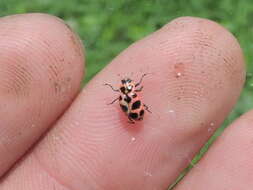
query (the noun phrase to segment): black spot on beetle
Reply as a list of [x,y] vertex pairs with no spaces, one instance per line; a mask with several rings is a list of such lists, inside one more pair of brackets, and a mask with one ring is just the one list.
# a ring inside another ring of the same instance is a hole
[[135,93],[131,96],[134,98],[138,97],[137,96],[137,94]]
[[127,96],[123,99],[128,103],[132,102],[131,101],[131,98],[128,96]]
[[132,110],[134,110],[140,108],[141,104],[140,100],[137,101],[132,104]]
[[119,104],[121,105],[120,106],[123,112],[127,112],[128,111],[128,107],[124,105]]
[[125,87],[121,87],[120,90],[124,95],[125,92]]
[[144,114],[144,110],[141,110],[140,112],[140,116],[143,116]]
[[129,115],[129,117],[133,119],[137,119],[138,118],[138,114],[136,113],[132,113],[132,111]]

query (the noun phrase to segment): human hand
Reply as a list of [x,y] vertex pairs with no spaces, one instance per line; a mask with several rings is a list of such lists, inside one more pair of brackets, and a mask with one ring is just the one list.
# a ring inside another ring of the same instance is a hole
[[[170,185],[226,117],[238,99],[245,79],[245,73],[243,56],[239,45],[233,36],[221,26],[209,20],[188,17],[178,18],[149,36],[131,46],[117,57],[80,92],[79,89],[83,74],[84,55],[81,43],[74,33],[60,20],[50,16],[41,14],[27,14],[7,17],[0,19],[0,114],[1,118],[0,149],[0,173],[2,177],[0,185],[0,190],[51,190],[109,189],[126,190],[164,190]],[[206,155],[178,185],[175,190],[248,189],[252,184],[252,146],[253,135],[251,127],[253,113],[249,112],[232,124],[217,141]],[[152,114],[146,114],[143,121],[130,125],[118,105],[106,105],[118,95],[101,84],[106,82],[116,86],[120,84],[120,76],[131,76],[135,81],[145,72],[155,73],[144,79],[141,95],[143,101],[150,107]]]

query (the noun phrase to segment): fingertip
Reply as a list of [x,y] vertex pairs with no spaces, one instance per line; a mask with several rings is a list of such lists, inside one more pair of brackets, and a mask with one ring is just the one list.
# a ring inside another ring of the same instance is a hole
[[30,146],[38,140],[38,139],[65,110],[75,97],[79,91],[84,69],[84,57],[82,45],[74,33],[59,19],[53,16],[42,14],[22,14],[4,17],[0,19],[0,97],[0,108],[1,123],[0,144],[5,145],[0,147],[0,154],[4,155],[0,161],[0,175],[2,175]]
[[[253,111],[251,110],[239,118],[235,121],[228,127],[226,129],[222,135],[218,137],[218,138],[202,159],[193,168],[187,175],[179,184],[176,188],[178,190],[187,188],[199,190],[205,189],[209,190],[216,189],[247,189],[253,185],[251,178],[253,169],[252,159],[253,153],[252,143],[253,135],[253,131],[252,127],[253,121]],[[195,183],[197,179],[198,183]]]

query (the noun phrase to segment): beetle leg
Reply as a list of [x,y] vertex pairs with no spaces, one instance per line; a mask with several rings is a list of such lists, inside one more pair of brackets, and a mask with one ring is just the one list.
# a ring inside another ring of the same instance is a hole
[[118,92],[119,92],[119,89],[114,89],[113,86],[107,83],[103,84],[106,86],[109,86],[113,91]]
[[128,115],[128,117],[129,121],[127,122],[131,124],[135,124],[135,123]]
[[147,73],[146,73],[144,74],[143,74],[140,80],[135,86],[136,87],[140,85],[145,75],[146,77]]
[[142,85],[140,88],[135,90],[137,92],[138,92],[142,91],[143,87]]
[[116,102],[119,98],[114,99],[111,103],[107,104],[110,105]]
[[152,113],[149,109],[147,105],[144,104],[144,106],[145,110],[146,110],[150,113]]

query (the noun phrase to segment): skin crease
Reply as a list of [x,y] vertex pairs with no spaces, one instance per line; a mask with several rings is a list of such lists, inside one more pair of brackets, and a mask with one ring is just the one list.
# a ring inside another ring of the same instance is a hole
[[[8,17],[0,20],[0,24],[7,23],[10,31],[1,33],[7,36],[19,26],[22,34],[24,24],[29,22],[30,29],[37,40],[49,39],[47,35],[51,37],[48,43],[49,47],[55,45],[60,48],[52,47],[52,51],[48,51],[44,53],[49,55],[47,63],[61,69],[53,69],[52,73],[63,78],[72,74],[73,88],[63,94],[68,97],[64,102],[65,108],[61,102],[60,108],[51,105],[58,102],[59,97],[50,92],[50,82],[39,85],[45,92],[50,110],[43,107],[37,109],[45,112],[45,119],[56,118],[60,116],[54,113],[66,112],[54,125],[47,122],[40,124],[44,130],[36,128],[30,132],[38,137],[50,126],[51,128],[30,151],[19,160],[24,152],[19,146],[28,147],[35,141],[31,135],[15,136],[16,142],[21,138],[19,145],[11,145],[16,153],[9,153],[9,157],[1,156],[2,164],[11,157],[19,162],[2,177],[0,184],[0,190],[22,189],[27,190],[34,189],[39,190],[50,189],[54,190],[105,189],[115,190],[128,189],[162,190],[167,188],[187,165],[189,161],[226,117],[239,97],[245,78],[244,62],[241,49],[237,41],[229,32],[219,25],[211,21],[205,19],[186,17],[175,19],[161,29],[132,45],[117,57],[86,86],[67,109],[69,104],[78,90],[81,79],[82,46],[77,43],[69,45],[68,35],[63,35],[66,27],[59,19],[46,15],[35,14]],[[137,81],[143,73],[153,73],[143,80],[144,89],[140,94],[141,100],[150,107],[152,114],[146,114],[143,121],[134,125],[128,124],[127,119],[116,102],[113,106],[106,105],[119,95],[102,84],[109,83],[116,87],[120,84],[120,76],[128,76]],[[28,92],[41,93],[36,90],[38,84],[33,85],[22,80],[23,89],[27,89],[26,93],[16,93],[19,89],[15,83],[18,74],[13,74],[0,64],[0,68],[12,82],[7,83],[14,91],[12,96],[0,101],[4,102],[9,101],[11,106],[13,100]],[[233,153],[223,150],[229,138],[225,133],[215,145],[211,159],[202,161],[202,167],[206,167],[214,161],[219,160],[217,157],[224,153],[224,157]],[[34,72],[38,71],[41,78],[48,79],[48,72],[43,72],[42,66],[46,63],[32,62],[27,67]],[[237,127],[230,127],[230,131],[236,130],[253,114],[249,112],[249,116],[243,117],[237,121]],[[193,173],[193,177],[187,177],[185,183],[189,184],[180,189],[194,189],[194,183],[190,182],[197,174]],[[54,64],[54,61],[63,57],[66,61],[72,60],[71,64],[76,64],[68,67],[62,63]],[[54,31],[47,30],[46,36],[41,35],[41,30],[53,25]],[[8,121],[19,122],[17,116],[12,118],[6,118],[6,126]],[[247,147],[252,141],[236,141],[238,148],[241,143],[245,143]],[[20,36],[14,35],[10,37],[14,42],[21,40]],[[27,102],[29,107],[36,105],[38,99]],[[241,172],[248,174],[248,170],[252,170],[252,164],[248,168],[244,167]],[[225,167],[219,167],[219,173],[225,173],[229,171]],[[37,46],[33,43],[38,52],[43,50],[44,46]],[[58,53],[65,48],[72,51],[62,54]],[[38,23],[39,30],[34,30],[32,23]],[[233,154],[241,153],[248,149],[238,149]],[[202,188],[205,181],[196,180]],[[23,117],[31,118],[30,113],[26,112]],[[25,56],[26,50],[22,49],[20,55]],[[58,92],[59,88],[56,84],[54,93]],[[5,172],[6,168],[10,168],[10,164],[1,170]],[[234,174],[228,180],[234,181]],[[250,185],[250,180],[242,182]],[[222,185],[214,189],[224,189]],[[0,53],[0,60],[5,57]],[[33,82],[40,80],[31,78]],[[6,49],[7,54],[12,50]],[[5,92],[1,87],[0,93]],[[0,26],[0,33],[4,29]],[[33,57],[29,53],[26,57]],[[18,56],[16,62],[21,61]],[[35,65],[41,68],[36,70]],[[249,139],[253,136],[249,133]],[[227,183],[226,180],[219,183]],[[204,172],[201,176],[206,177]]]

